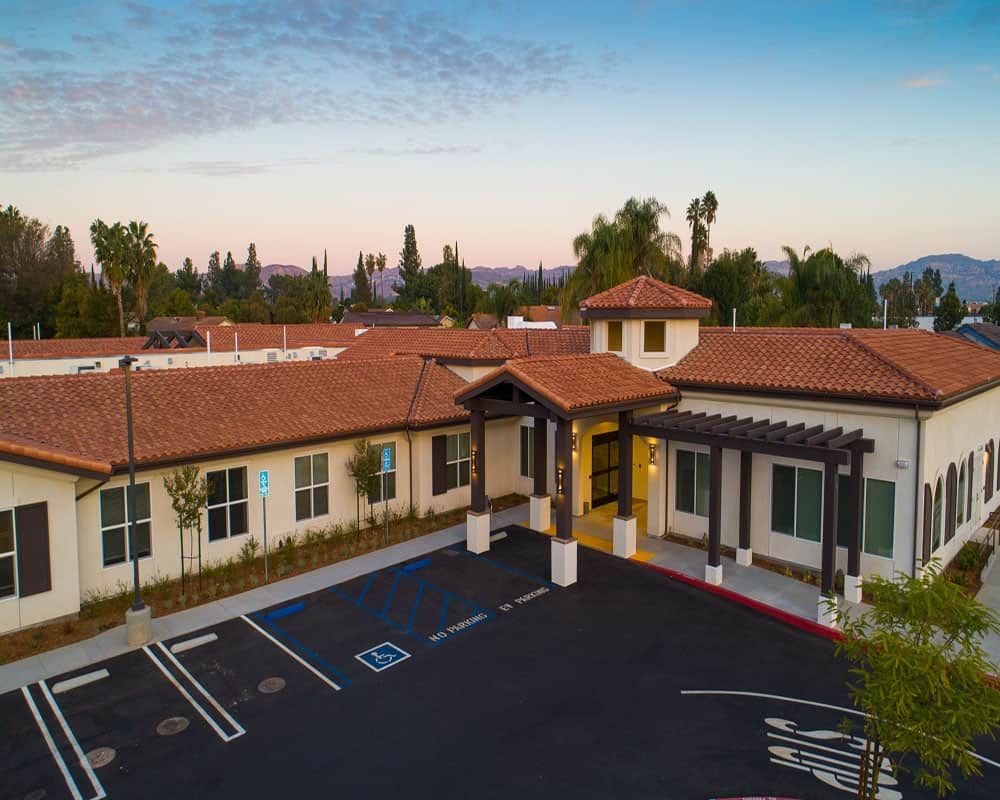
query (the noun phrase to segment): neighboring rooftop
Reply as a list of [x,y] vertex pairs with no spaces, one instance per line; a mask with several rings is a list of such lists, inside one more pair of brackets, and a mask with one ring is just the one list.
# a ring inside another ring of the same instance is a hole
[[687,317],[706,317],[712,308],[711,300],[688,290],[642,275],[585,299],[580,304],[581,315],[585,318],[631,317],[656,318]]
[[[139,352],[148,339],[140,337],[76,338],[25,340],[13,340],[13,353],[15,359],[71,358],[95,358],[118,357]],[[6,360],[8,354],[6,341],[0,344],[0,360]]]
[[971,342],[995,349],[1000,351],[1000,326],[990,323],[981,322],[977,323],[968,323],[959,325],[955,330],[950,332],[951,335],[963,338]]
[[463,387],[455,393],[456,403],[475,396],[501,382],[510,381],[521,386],[551,406],[567,414],[585,410],[591,412],[600,407],[612,407],[647,401],[652,404],[675,397],[677,392],[670,384],[610,353],[588,354],[579,355],[545,356],[512,360],[485,376]]
[[784,393],[798,393],[866,400],[874,399],[937,404],[964,392],[1000,382],[1000,354],[953,338],[915,329],[736,329],[702,327],[698,345],[677,364],[656,373],[680,388],[712,388]]
[[[452,396],[464,382],[447,368],[414,356],[350,363],[335,360],[143,371],[133,375],[136,462],[140,465],[164,464],[187,459],[399,429],[407,425],[418,428],[463,420],[467,412],[453,404]],[[0,451],[19,458],[100,472],[123,467],[127,462],[123,372],[117,370],[107,373],[16,378],[0,381],[0,408],[19,409],[19,414],[0,414]]]
[[147,332],[159,331],[190,330],[197,325],[225,325],[234,324],[228,317],[220,315],[211,316],[202,314],[194,316],[167,316],[155,317],[146,324]]
[[412,311],[399,311],[378,310],[361,312],[349,311],[344,313],[342,323],[361,325],[367,327],[436,327],[440,324],[435,318],[422,312]]

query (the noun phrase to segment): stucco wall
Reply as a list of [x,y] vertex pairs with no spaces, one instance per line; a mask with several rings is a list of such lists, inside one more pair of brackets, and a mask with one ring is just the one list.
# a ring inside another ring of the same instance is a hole
[[52,590],[24,598],[14,597],[0,599],[0,633],[74,613],[79,610],[80,593],[77,560],[76,478],[35,468],[4,464],[0,468],[0,510],[40,502],[47,502],[49,533],[49,546]]
[[[622,319],[622,350],[614,352],[630,363],[643,369],[654,370],[675,364],[698,344],[699,324],[698,319],[665,319],[665,352],[651,353],[645,351],[643,338],[644,320],[638,319]],[[591,327],[591,353],[609,352],[608,341],[608,320],[592,320]]]

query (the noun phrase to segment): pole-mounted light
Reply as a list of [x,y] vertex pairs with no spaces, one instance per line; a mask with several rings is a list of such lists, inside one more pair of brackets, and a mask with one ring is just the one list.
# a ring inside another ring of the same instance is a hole
[[124,371],[125,385],[126,417],[128,452],[129,482],[126,499],[128,518],[128,531],[129,547],[133,565],[134,596],[131,608],[135,611],[141,611],[145,606],[142,596],[139,575],[138,558],[135,539],[135,473],[134,440],[131,388],[131,365],[139,360],[134,356],[125,356],[119,360],[119,367]]

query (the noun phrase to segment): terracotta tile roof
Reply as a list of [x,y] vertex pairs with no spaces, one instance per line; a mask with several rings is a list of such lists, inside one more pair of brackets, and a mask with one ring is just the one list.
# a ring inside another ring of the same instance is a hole
[[676,390],[668,383],[610,353],[588,354],[578,355],[544,356],[511,360],[501,367],[456,392],[456,400],[470,398],[499,378],[510,377],[567,414],[582,409],[640,401],[656,402],[676,396]]
[[395,354],[412,354],[454,361],[468,361],[486,363],[500,363],[512,358],[534,355],[576,354],[589,352],[590,342],[589,328],[582,326],[567,326],[557,330],[534,330],[414,329],[408,330],[372,329],[357,337],[344,353],[338,354],[338,360],[351,360]]
[[233,351],[238,337],[240,350],[269,349],[281,349],[286,335],[288,348],[297,348],[309,346],[341,347],[353,342],[360,325],[333,323],[275,324],[241,323],[230,325],[197,325],[195,329],[207,342],[207,333],[211,331],[211,348],[213,352]]
[[768,391],[786,391],[861,399],[938,402],[963,391],[1000,379],[1000,353],[923,330],[839,329],[730,329],[702,327],[698,345],[676,365],[659,371],[657,375],[681,387],[698,386]]
[[[528,306],[521,306],[518,313],[525,317],[528,320],[537,322],[544,321],[550,321],[561,327],[563,326],[562,309],[559,305],[550,306],[544,305],[532,305]],[[574,309],[571,312],[568,324],[580,325],[581,319],[578,310]]]
[[581,311],[585,312],[590,309],[624,310],[635,309],[712,309],[712,300],[682,288],[642,275],[583,300],[580,304]]
[[[464,383],[444,366],[412,356],[360,362],[323,361],[143,371],[133,375],[136,463],[153,464],[260,447],[402,428],[408,418],[414,428],[466,418],[466,412],[453,404],[453,395]],[[26,446],[60,451],[61,456],[120,467],[127,462],[123,372],[116,370],[108,374],[15,378],[0,380],[0,408],[18,410],[0,415],[0,436]],[[410,410],[419,380],[419,392]]]
[[[15,361],[19,359],[74,358],[105,358],[137,353],[146,341],[146,337],[109,337],[105,338],[76,338],[29,340],[14,340],[13,345]],[[0,360],[6,361],[9,353],[7,342],[3,340],[0,344]]]

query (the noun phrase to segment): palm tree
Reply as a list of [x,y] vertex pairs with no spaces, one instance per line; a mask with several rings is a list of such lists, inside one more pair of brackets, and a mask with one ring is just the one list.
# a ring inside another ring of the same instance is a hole
[[102,281],[106,280],[115,296],[118,310],[120,336],[125,337],[125,330],[122,289],[126,279],[126,231],[119,221],[108,227],[99,217],[92,224],[90,229],[91,241],[94,247],[95,257],[102,266]]
[[[373,253],[369,253],[365,256],[364,263],[364,268],[368,278],[369,286],[374,287],[373,276],[376,270],[376,258]],[[377,305],[377,296],[375,299]]]
[[517,311],[519,304],[516,281],[509,284],[499,283],[493,283],[488,287],[481,303],[481,307],[487,312],[496,316],[498,322],[501,326],[506,327],[506,321],[509,316]]
[[695,197],[690,203],[687,209],[686,218],[692,232],[691,265],[692,272],[697,269],[700,263],[701,255],[700,246],[702,242],[702,221],[704,213],[701,200]]
[[384,286],[383,274],[386,267],[387,259],[386,255],[384,253],[380,252],[374,261],[380,277],[380,287],[382,291],[383,303],[385,303]]
[[712,251],[710,245],[710,229],[711,225],[716,219],[718,207],[718,201],[713,191],[708,190],[702,199],[701,206],[706,229],[705,234],[705,243],[706,257],[707,261],[712,261]]
[[136,300],[136,313],[141,326],[144,322],[148,309],[148,300],[149,282],[156,264],[156,244],[146,222],[132,220],[125,231],[125,243],[127,263],[127,277],[135,292]]

